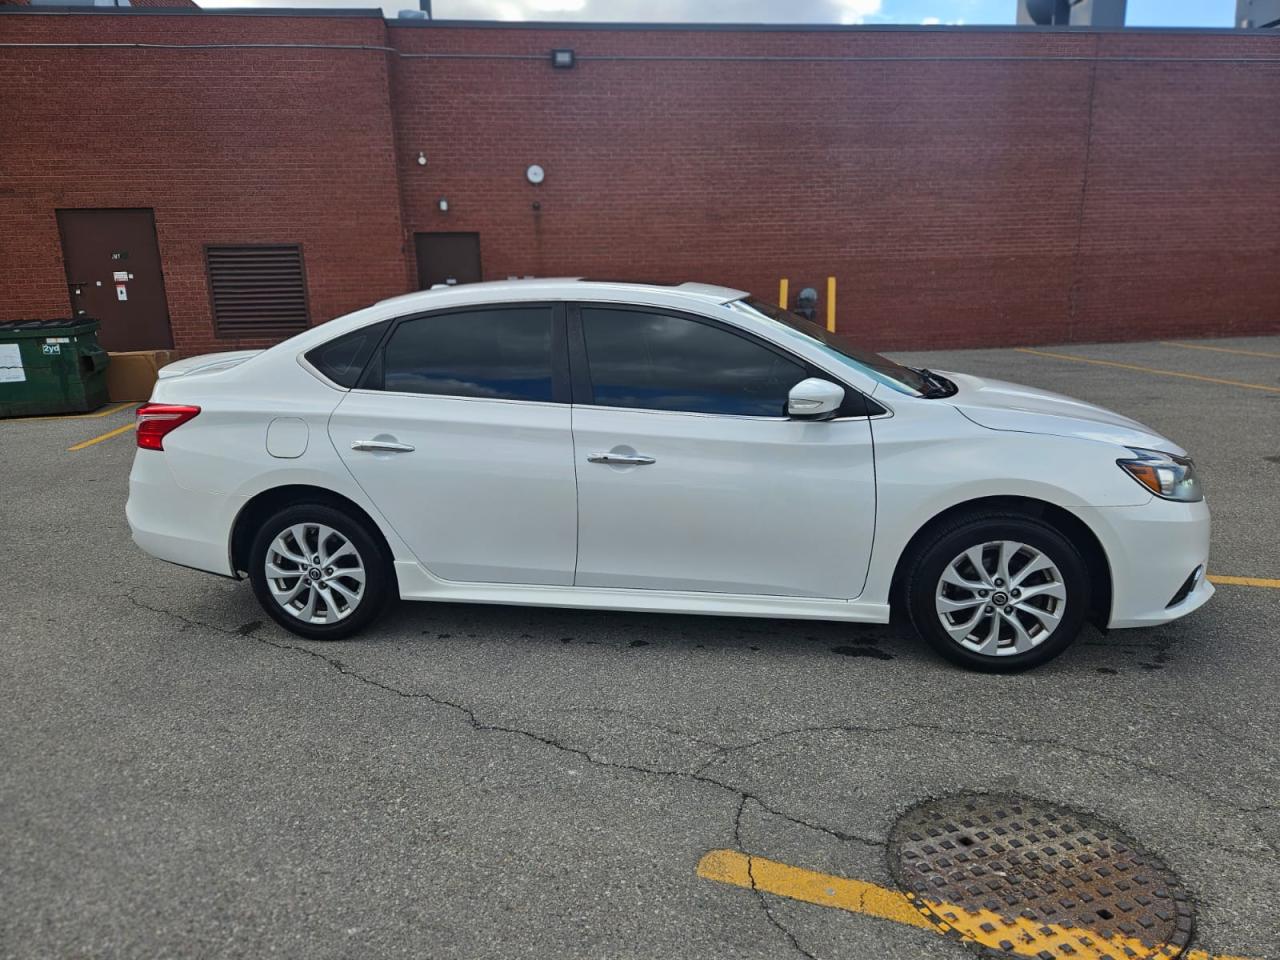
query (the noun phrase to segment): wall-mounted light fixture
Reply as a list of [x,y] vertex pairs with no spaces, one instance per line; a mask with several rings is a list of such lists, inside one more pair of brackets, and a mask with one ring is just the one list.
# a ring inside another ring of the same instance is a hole
[[424,152],[420,151],[417,156],[416,161],[420,166],[427,166],[427,159]]
[[447,212],[449,208],[449,204],[447,199],[445,197],[441,197],[438,201],[438,209],[442,212]]
[[553,67],[559,69],[572,69],[575,65],[575,52],[571,49],[553,49],[551,52],[551,62]]

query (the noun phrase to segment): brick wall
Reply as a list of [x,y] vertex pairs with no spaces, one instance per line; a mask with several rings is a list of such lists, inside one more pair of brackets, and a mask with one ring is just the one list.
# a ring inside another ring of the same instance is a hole
[[[323,320],[407,289],[385,54],[305,49],[140,50],[28,48],[7,50],[0,62],[0,87],[6,91],[0,138],[0,276],[0,319],[66,315],[70,308],[55,213],[58,208],[153,207],[176,348],[189,352],[259,345],[259,341],[218,340],[213,333],[203,254],[204,244],[296,242],[303,244],[312,316]],[[382,19],[91,14],[68,16],[6,14],[0,17],[0,33],[6,41],[82,42],[383,44]]]
[[[1132,339],[1131,329],[1152,337],[1225,335],[1280,331],[1280,193],[1269,187],[1280,167],[1280,62],[1134,64],[1105,62],[1098,65],[1089,168],[1081,221],[1075,313],[1070,327],[1073,338]],[[1104,57],[1127,57],[1153,49],[1205,58],[1280,58],[1280,37],[1229,35],[1176,37],[1157,43],[1121,35],[1099,36],[1099,54]]]
[[[827,274],[839,279],[839,328],[876,347],[962,346],[1280,331],[1280,195],[1269,188],[1280,165],[1280,62],[1280,37],[1184,32],[641,30],[413,26],[366,17],[238,17],[105,15],[67,17],[9,14],[0,18],[5,40],[390,44],[407,57],[373,50],[15,50],[0,62],[0,86],[11,92],[12,120],[0,128],[0,257],[12,268],[0,281],[0,317],[65,314],[67,297],[53,210],[58,207],[153,206],[177,345],[183,350],[232,348],[212,334],[201,249],[204,243],[303,241],[313,314],[318,321],[415,285],[411,234],[416,231],[479,231],[486,279],[528,274],[709,280],[775,296],[779,277],[823,288]],[[546,58],[553,46],[577,51],[577,68],[553,71]],[[531,162],[544,166],[547,180],[535,188],[523,176]]]
[[[711,280],[776,298],[778,277],[823,288],[828,274],[838,279],[838,328],[879,347],[953,346],[1280,331],[1280,275],[1265,265],[1280,245],[1280,195],[1266,186],[1280,167],[1280,63],[1188,62],[1194,59],[1280,57],[1280,37],[1162,32],[1107,34],[994,31],[649,31],[391,28],[391,41],[405,51],[543,55],[553,47],[572,47],[581,58],[575,70],[554,71],[542,60],[400,60],[393,64],[407,226],[412,230],[479,230],[487,278],[529,273]],[[593,60],[589,57],[829,57],[858,61]],[[527,184],[522,171],[536,161],[548,172],[541,187]],[[422,147],[432,159],[426,170],[408,165],[408,150]],[[441,194],[451,201],[447,215],[434,209]]]

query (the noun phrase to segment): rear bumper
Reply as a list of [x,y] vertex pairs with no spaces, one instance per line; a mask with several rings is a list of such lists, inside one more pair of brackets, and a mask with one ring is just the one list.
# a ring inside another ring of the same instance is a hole
[[[1179,503],[1153,498],[1147,504],[1132,507],[1092,508],[1077,511],[1100,538],[1111,568],[1112,604],[1107,626],[1113,628],[1151,626],[1169,622],[1200,608],[1215,592],[1206,578],[1210,537],[1210,521],[1207,503]],[[1197,567],[1202,575],[1194,587],[1175,603],[1172,602]]]
[[166,561],[225,576],[234,576],[230,559],[230,533],[234,519],[243,503],[243,499],[183,488],[177,483],[162,451],[138,450],[130,476],[126,514],[134,542],[146,552]]

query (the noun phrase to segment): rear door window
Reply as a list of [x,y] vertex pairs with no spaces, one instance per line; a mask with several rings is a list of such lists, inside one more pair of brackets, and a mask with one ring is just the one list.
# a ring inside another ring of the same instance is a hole
[[424,316],[401,322],[388,339],[375,381],[368,386],[394,392],[460,397],[551,402],[553,398],[553,309],[549,304],[477,309]]

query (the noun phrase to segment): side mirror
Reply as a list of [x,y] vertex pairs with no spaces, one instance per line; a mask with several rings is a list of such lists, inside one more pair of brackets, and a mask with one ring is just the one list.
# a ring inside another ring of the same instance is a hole
[[787,412],[790,417],[801,419],[827,419],[835,415],[843,402],[845,394],[844,388],[832,382],[817,378],[807,378],[794,385],[788,393]]

